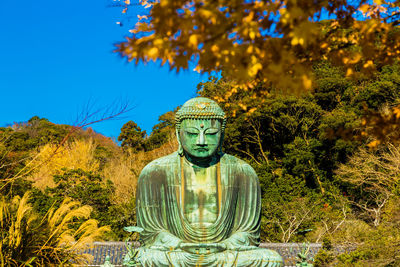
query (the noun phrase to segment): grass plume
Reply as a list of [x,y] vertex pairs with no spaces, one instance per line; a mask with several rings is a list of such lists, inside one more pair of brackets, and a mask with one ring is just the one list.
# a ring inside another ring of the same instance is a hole
[[45,266],[57,264],[58,265],[71,265],[73,262],[83,264],[91,259],[86,255],[81,254],[82,249],[90,245],[92,242],[101,238],[105,232],[109,231],[109,227],[98,227],[97,221],[89,218],[91,211],[90,206],[82,206],[77,202],[67,198],[62,203],[58,209],[51,208],[43,218],[39,218],[38,214],[35,212],[29,203],[31,193],[27,192],[22,197],[16,196],[11,201],[7,201],[3,196],[0,200],[0,224],[1,228],[0,251],[0,266]]

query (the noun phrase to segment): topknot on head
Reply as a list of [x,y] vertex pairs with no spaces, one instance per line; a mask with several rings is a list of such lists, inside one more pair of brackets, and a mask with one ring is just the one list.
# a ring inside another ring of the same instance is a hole
[[189,100],[183,104],[176,114],[176,126],[179,131],[182,120],[187,119],[218,119],[222,121],[222,128],[225,129],[226,120],[226,116],[224,112],[215,101],[208,98],[202,97],[197,97]]

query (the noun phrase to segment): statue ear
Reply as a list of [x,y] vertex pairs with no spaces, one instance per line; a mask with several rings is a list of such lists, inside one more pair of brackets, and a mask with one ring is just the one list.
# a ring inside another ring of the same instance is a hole
[[222,150],[224,135],[224,131],[222,131],[219,145],[218,150],[217,154],[218,153],[221,157],[223,154]]
[[183,156],[183,149],[180,138],[180,127],[177,127],[176,130],[176,135],[178,143],[178,154],[181,156]]

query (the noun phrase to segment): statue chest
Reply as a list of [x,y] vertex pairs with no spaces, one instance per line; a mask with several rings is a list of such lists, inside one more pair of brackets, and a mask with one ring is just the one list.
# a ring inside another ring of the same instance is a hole
[[206,168],[202,168],[194,166],[185,166],[184,173],[184,187],[182,191],[183,207],[183,213],[186,218],[193,226],[206,227],[215,222],[218,216],[218,194],[217,167],[213,166]]

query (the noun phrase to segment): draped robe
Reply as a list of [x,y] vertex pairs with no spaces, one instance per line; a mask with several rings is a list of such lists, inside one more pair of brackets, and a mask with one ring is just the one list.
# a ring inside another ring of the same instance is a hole
[[[218,185],[219,195],[219,213],[215,222],[206,228],[196,227],[190,224],[183,214],[182,199],[182,158],[177,152],[151,162],[147,165],[140,174],[137,190],[137,225],[145,230],[140,235],[144,245],[139,252],[139,260],[142,266],[281,266],[283,259],[274,251],[258,248],[260,231],[260,188],[257,176],[253,169],[245,162],[227,154],[222,155],[219,162],[220,180]],[[179,243],[224,243],[227,249],[222,252],[203,254],[190,253],[179,249]]]

